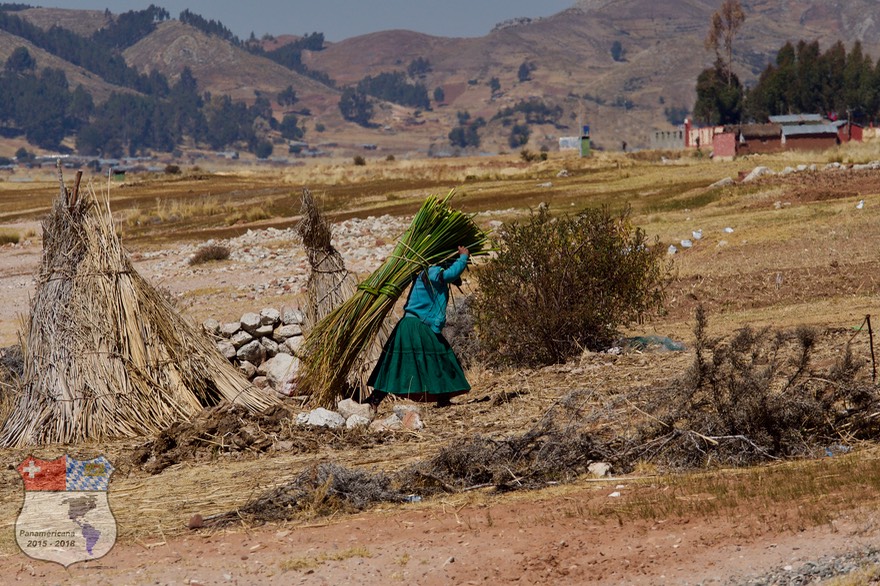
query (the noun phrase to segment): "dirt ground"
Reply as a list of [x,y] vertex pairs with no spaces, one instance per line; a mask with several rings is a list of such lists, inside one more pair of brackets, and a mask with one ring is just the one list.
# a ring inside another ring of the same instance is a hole
[[[503,494],[482,488],[401,505],[381,505],[365,512],[253,526],[243,523],[222,529],[187,529],[191,516],[226,513],[319,462],[336,462],[391,471],[434,454],[442,447],[478,433],[496,436],[524,431],[559,397],[575,389],[592,389],[622,416],[645,416],[618,398],[623,391],[675,378],[693,358],[690,348],[682,352],[588,353],[568,364],[538,370],[493,372],[478,366],[467,373],[475,390],[448,411],[424,409],[425,432],[391,434],[368,446],[345,434],[293,439],[302,450],[279,445],[292,437],[267,428],[274,440],[261,449],[178,460],[159,471],[132,465],[130,457],[145,445],[142,440],[83,446],[52,446],[34,452],[42,457],[102,452],[119,465],[108,495],[121,532],[118,543],[105,558],[67,568],[25,557],[9,537],[24,494],[15,467],[29,451],[0,450],[0,570],[6,582],[67,584],[743,584],[772,571],[796,573],[801,565],[879,545],[880,486],[862,474],[877,470],[878,451],[870,445],[853,445],[849,454],[795,463],[809,468],[809,478],[831,479],[821,492],[758,496],[731,488],[729,502],[698,478],[682,481],[650,466],[607,478],[584,476],[569,484]],[[670,286],[668,313],[626,333],[666,335],[689,344],[695,305],[705,303],[719,336],[748,324],[787,327],[805,323],[819,327],[824,337],[820,363],[829,364],[849,340],[862,359],[870,355],[867,337],[855,329],[878,303],[876,250],[880,235],[879,175],[864,174],[771,179],[764,187],[739,187],[712,195],[710,205],[639,211],[634,219],[668,246],[702,227],[703,239],[673,257],[676,277]],[[304,257],[291,234],[255,231],[230,237],[238,254],[228,261],[194,268],[185,262],[194,249],[193,241],[152,243],[143,239],[130,248],[137,269],[176,299],[183,313],[193,319],[234,320],[245,311],[296,303],[304,275]],[[35,237],[18,244],[0,246],[0,347],[15,343],[20,315],[26,314],[41,246]],[[406,218],[377,229],[354,221],[343,230],[351,251],[370,242],[375,256],[345,258],[358,273],[374,269]],[[796,473],[779,464],[752,472],[718,471],[730,487],[793,483]],[[38,233],[35,220],[18,220],[2,227]],[[486,224],[495,216],[478,216]]]
[[[431,584],[742,584],[768,570],[800,566],[806,562],[877,544],[877,512],[843,514],[827,525],[800,530],[774,527],[745,510],[717,519],[697,518],[626,522],[579,517],[576,505],[609,498],[612,487],[604,483],[563,491],[486,503],[437,502],[385,511],[380,510],[309,526],[277,525],[244,530],[178,536],[155,543],[120,543],[102,560],[72,566],[69,570],[14,554],[0,561],[7,582],[58,584]],[[627,480],[620,480],[622,497],[627,499]]]

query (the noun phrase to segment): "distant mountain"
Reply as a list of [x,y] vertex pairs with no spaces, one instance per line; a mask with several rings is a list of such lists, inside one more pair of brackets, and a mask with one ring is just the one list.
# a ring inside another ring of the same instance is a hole
[[[193,72],[200,90],[252,103],[258,94],[268,97],[279,122],[285,110],[304,112],[305,142],[357,148],[364,144],[377,145],[380,151],[395,153],[452,152],[448,134],[459,122],[459,113],[467,112],[472,120],[482,118],[480,151],[512,150],[509,133],[518,116],[497,116],[527,100],[537,100],[561,112],[532,123],[527,149],[555,148],[558,137],[577,134],[582,124],[590,124],[594,143],[615,150],[624,140],[632,147],[648,146],[652,130],[673,128],[664,116],[664,108],[690,109],[695,101],[695,77],[715,59],[703,46],[711,16],[722,0],[581,0],[574,7],[547,18],[508,21],[482,38],[437,37],[404,30],[385,31],[351,38],[302,54],[302,64],[335,80],[334,88],[231,43],[173,19],[158,23],[156,30],[123,52],[126,62],[141,72],[159,71],[173,83],[186,66]],[[753,83],[785,41],[818,40],[823,50],[840,39],[849,48],[857,38],[872,58],[880,59],[880,15],[874,0],[743,0],[746,20],[735,42],[735,71],[746,84]],[[443,99],[424,112],[385,102],[375,103],[372,127],[365,128],[343,119],[337,105],[344,88],[381,73],[406,72],[414,60],[426,60],[430,66],[415,78],[433,96],[438,87]],[[86,36],[106,25],[107,12],[31,9],[15,13],[44,29],[57,24]],[[32,49],[39,67],[63,67],[72,85],[83,83],[101,102],[114,87],[53,55]],[[296,105],[282,108],[275,102],[277,94],[290,85],[298,95]],[[10,34],[0,32],[0,58],[5,60],[18,43]],[[265,50],[273,50],[298,37],[284,36],[262,42]],[[617,60],[611,53],[618,42]]]

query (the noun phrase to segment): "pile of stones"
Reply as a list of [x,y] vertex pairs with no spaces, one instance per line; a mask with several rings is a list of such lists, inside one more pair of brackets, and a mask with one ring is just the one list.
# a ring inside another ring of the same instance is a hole
[[303,342],[303,313],[297,309],[285,307],[280,310],[265,307],[258,313],[244,313],[238,321],[221,323],[213,319],[206,320],[202,325],[204,331],[215,339],[218,350],[246,376],[257,387],[271,389],[284,396],[290,396],[293,392],[292,382],[299,367],[297,353]]
[[[285,307],[281,311],[271,308],[264,308],[258,313],[244,313],[238,321],[221,323],[211,318],[202,323],[203,330],[215,339],[218,350],[248,378],[256,387],[274,390],[282,398],[294,397],[296,391],[294,380],[299,367],[298,351],[303,343],[303,315],[301,310]],[[369,426],[371,430],[399,430],[420,431],[424,426],[418,408],[406,405],[394,405],[391,414],[381,418],[376,418],[369,405],[346,399],[339,402],[335,411],[322,408],[301,412],[295,421],[301,425],[331,428]]]

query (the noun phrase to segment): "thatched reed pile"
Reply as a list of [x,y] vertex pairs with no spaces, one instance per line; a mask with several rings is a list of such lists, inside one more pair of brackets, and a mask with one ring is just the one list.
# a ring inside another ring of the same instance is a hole
[[[306,335],[323,319],[355,294],[358,284],[357,276],[346,269],[344,259],[332,244],[332,234],[330,225],[322,215],[312,194],[308,189],[303,189],[301,211],[301,219],[298,230],[305,248],[311,271],[307,281],[303,328]],[[367,390],[366,382],[381,353],[384,344],[393,326],[393,321],[387,319],[382,325],[373,342],[358,356],[347,378],[347,384],[362,398]]]
[[0,446],[16,446],[151,434],[225,400],[259,411],[274,403],[274,399],[249,384],[200,331],[177,314],[169,302],[135,271],[115,232],[107,200],[99,202],[91,186],[80,195],[78,175],[76,188],[70,193],[61,180],[61,195],[43,224],[43,252],[28,328],[23,341],[24,371],[15,393],[15,404],[0,431]]

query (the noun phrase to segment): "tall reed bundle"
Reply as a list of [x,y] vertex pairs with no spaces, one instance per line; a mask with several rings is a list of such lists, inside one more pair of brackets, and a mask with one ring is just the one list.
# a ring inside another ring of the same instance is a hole
[[24,372],[16,390],[15,405],[0,429],[0,446],[16,446],[134,436],[159,432],[175,421],[191,417],[204,408],[226,400],[260,411],[274,403],[274,399],[249,384],[198,329],[176,314],[172,305],[136,272],[116,236],[107,200],[99,203],[91,187],[78,199],[79,185],[69,194],[61,181],[61,194],[43,225],[43,252],[27,334],[23,341]]
[[[357,276],[346,269],[344,259],[332,244],[332,234],[330,225],[321,213],[309,189],[302,189],[301,221],[298,227],[311,269],[307,282],[303,329],[306,336],[323,319],[335,309],[354,295],[358,285]],[[394,326],[385,320],[373,340],[356,359],[347,378],[347,384],[359,397],[363,397],[367,388],[366,382],[381,353],[383,345]]]
[[358,355],[372,343],[384,320],[405,289],[421,270],[456,255],[458,245],[469,247],[471,255],[486,254],[488,237],[473,221],[472,217],[450,207],[449,202],[455,194],[453,190],[444,197],[430,196],[416,215],[389,258],[365,281],[359,285],[355,294],[318,323],[306,339],[301,374],[298,384],[301,391],[310,396],[313,403],[328,406],[333,406]]

